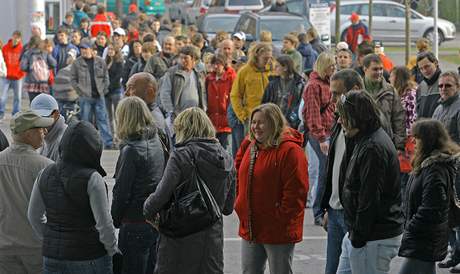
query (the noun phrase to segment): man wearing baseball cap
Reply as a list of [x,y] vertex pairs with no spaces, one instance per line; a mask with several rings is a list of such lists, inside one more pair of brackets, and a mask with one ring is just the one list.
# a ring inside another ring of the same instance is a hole
[[31,111],[23,111],[14,115],[10,125],[13,142],[10,147],[0,153],[0,206],[1,210],[0,217],[0,273],[42,273],[42,261],[41,242],[32,229],[27,218],[27,211],[29,200],[34,182],[39,171],[54,162],[38,154],[37,149],[42,146],[47,129],[53,124],[53,119],[41,117],[38,113]]
[[246,39],[246,36],[244,32],[237,32],[232,35],[232,40],[234,44],[234,54],[236,58],[233,60],[237,60],[239,57],[244,56],[245,56],[245,49],[244,47]]
[[58,160],[59,152],[59,144],[61,140],[62,136],[67,128],[64,117],[60,115],[59,108],[58,104],[55,98],[47,94],[42,93],[34,98],[31,103],[30,108],[42,117],[52,118],[54,122],[51,126],[47,128],[48,133],[46,135],[44,139],[44,145],[39,149],[39,153],[44,156],[54,161]]

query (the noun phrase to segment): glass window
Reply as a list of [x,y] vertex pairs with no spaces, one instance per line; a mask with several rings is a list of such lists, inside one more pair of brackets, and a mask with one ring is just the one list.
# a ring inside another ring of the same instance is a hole
[[272,39],[275,41],[281,41],[284,36],[290,32],[305,32],[310,26],[306,21],[299,19],[295,20],[289,19],[268,19],[260,22],[260,31],[269,30],[272,34]]
[[205,21],[203,28],[204,31],[207,32],[215,33],[219,31],[223,31],[232,33],[237,22],[239,18],[239,17],[234,16],[236,17],[219,17],[221,18],[215,17],[207,18]]
[[305,7],[304,6],[304,2],[300,0],[292,0],[294,1],[289,1],[286,3],[289,12],[293,12],[295,13],[302,14],[306,13],[304,11]]
[[260,0],[229,0],[228,3],[229,6],[245,6],[259,5],[263,6],[263,2]]
[[46,34],[54,34],[58,28],[62,20],[60,18],[60,3],[58,2],[51,2],[51,1],[45,3],[45,14],[46,30]]
[[402,8],[398,6],[392,5],[385,5],[386,7],[386,11],[388,16],[391,17],[400,17],[404,18],[405,16],[405,10]]
[[354,12],[358,13],[359,11],[359,5],[345,5],[340,7],[340,13],[346,15],[351,15],[352,12]]
[[236,28],[238,28],[234,31],[241,31],[247,34],[251,34],[254,38],[255,37],[256,31],[256,22],[254,18],[248,17],[242,17]]
[[[385,6],[382,4],[373,4],[373,16],[386,16],[385,11]],[[369,5],[367,4],[363,4],[362,6],[361,4],[361,9],[359,13],[361,15],[369,16]]]

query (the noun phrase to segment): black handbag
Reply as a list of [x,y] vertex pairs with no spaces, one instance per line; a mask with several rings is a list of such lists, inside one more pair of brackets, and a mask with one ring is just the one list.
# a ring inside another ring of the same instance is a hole
[[193,158],[193,169],[191,177],[177,187],[176,188],[171,199],[160,212],[159,232],[167,236],[173,238],[181,238],[201,231],[215,224],[222,216],[220,208],[206,184],[200,175],[196,165],[196,161]]

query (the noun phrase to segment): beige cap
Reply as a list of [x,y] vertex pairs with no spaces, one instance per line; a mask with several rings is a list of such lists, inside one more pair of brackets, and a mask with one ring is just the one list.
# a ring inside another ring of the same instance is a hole
[[18,134],[32,128],[46,128],[51,126],[54,122],[54,118],[48,118],[42,117],[37,113],[33,111],[29,110],[30,111],[25,111],[15,114],[13,118],[10,123],[10,128],[13,134]]

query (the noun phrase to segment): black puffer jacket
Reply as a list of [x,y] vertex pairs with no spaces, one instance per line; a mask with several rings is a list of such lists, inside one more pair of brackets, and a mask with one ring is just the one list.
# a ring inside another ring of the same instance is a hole
[[447,249],[449,234],[450,232],[448,222],[450,195],[451,186],[455,177],[458,157],[440,153],[441,152],[435,152],[423,161],[419,170],[415,170],[411,176],[407,185],[405,195],[405,214],[406,218],[403,237],[399,252],[399,256],[413,258],[425,261],[440,261],[444,259],[447,254]]
[[390,138],[383,129],[379,128],[368,133],[362,133],[355,137],[356,143],[344,175],[344,185],[340,196],[345,214],[345,220],[349,233],[350,241],[355,248],[362,247],[369,241],[392,238],[401,234],[403,230],[403,217],[401,207],[400,180],[399,175],[399,163],[396,150]]
[[[176,149],[170,156],[162,179],[154,193],[150,195],[144,206],[144,213],[148,219],[152,219],[170,199],[176,187],[192,175],[193,169],[193,164],[192,154],[196,162],[197,168],[202,178],[206,183],[224,215],[232,214],[235,194],[233,159],[215,139],[193,139],[185,143],[176,145]],[[216,224],[204,230],[182,238],[168,238],[160,233],[160,236],[155,274],[175,274],[179,273],[196,274],[223,274],[223,222],[221,218]]]
[[134,222],[144,220],[143,211],[143,205],[148,196],[154,192],[162,177],[165,164],[162,146],[159,139],[156,128],[148,128],[142,136],[134,136],[125,141],[121,146],[115,172],[115,185],[113,191],[113,200],[111,209],[111,213],[115,227],[118,228],[123,221]]

